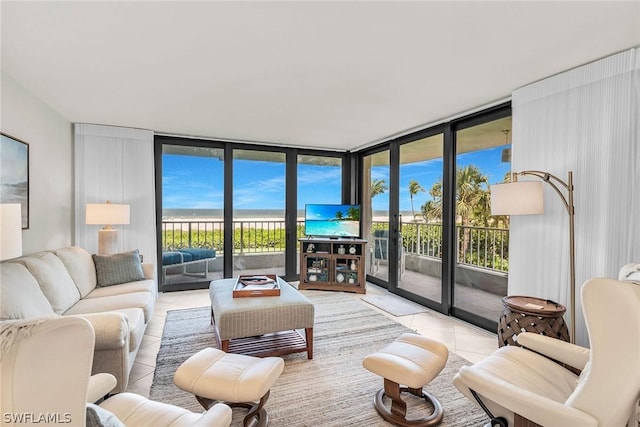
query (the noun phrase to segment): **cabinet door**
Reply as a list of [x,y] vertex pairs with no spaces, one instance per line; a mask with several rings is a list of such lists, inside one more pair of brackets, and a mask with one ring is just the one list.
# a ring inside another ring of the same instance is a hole
[[330,261],[329,257],[325,256],[309,254],[305,254],[303,260],[304,258],[305,267],[307,268],[302,271],[306,271],[305,277],[300,278],[306,283],[327,283],[331,281],[330,272]]

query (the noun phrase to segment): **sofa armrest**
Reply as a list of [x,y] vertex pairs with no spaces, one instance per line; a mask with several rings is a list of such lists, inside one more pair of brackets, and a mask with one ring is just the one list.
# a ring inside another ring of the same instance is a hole
[[157,279],[156,278],[156,265],[153,263],[144,263],[143,261],[142,265],[143,271],[146,279],[153,280]]
[[95,350],[105,350],[125,348],[128,353],[129,345],[129,328],[125,314],[113,312],[104,312],[102,313],[91,313],[75,315],[69,315],[69,317],[81,317],[89,321],[94,329],[95,339]]

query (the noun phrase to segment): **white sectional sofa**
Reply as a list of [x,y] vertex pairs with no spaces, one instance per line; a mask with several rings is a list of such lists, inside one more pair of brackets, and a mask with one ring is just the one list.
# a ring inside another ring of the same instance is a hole
[[113,392],[121,392],[126,389],[130,372],[148,323],[152,317],[157,293],[156,294],[155,265],[140,263],[137,250],[108,257],[94,257],[82,248],[73,246],[24,256],[0,264],[0,321],[62,316],[80,316],[88,320],[93,326],[96,338],[92,373],[112,373],[117,378],[117,385]]

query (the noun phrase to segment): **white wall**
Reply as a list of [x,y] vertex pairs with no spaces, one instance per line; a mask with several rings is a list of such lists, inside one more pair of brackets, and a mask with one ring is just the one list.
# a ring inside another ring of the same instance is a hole
[[30,194],[29,229],[23,231],[23,253],[27,254],[47,249],[52,249],[70,245],[72,241],[73,208],[72,125],[55,111],[41,101],[3,72],[1,79],[1,126],[2,132],[29,143],[29,190]]

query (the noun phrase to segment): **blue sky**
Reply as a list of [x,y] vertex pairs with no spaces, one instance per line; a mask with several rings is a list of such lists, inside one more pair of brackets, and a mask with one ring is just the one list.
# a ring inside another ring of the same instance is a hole
[[[180,208],[189,209],[223,209],[223,162],[214,157],[202,157],[171,155],[164,154],[163,159],[163,208],[170,209]],[[284,211],[285,203],[285,164],[280,162],[272,162],[236,159],[234,163],[234,209],[280,209]],[[341,171],[339,166],[320,166],[301,164],[298,168],[298,207],[303,210],[306,203],[327,204],[339,204],[341,191]],[[409,212],[411,208],[408,186],[409,180],[416,179],[426,191],[414,196],[414,206],[417,212],[421,205],[431,198],[427,192],[442,175],[442,158],[428,161],[402,165],[400,171],[400,210]],[[489,179],[490,183],[501,182],[505,173],[510,170],[510,163],[501,163],[501,155],[504,145],[494,148],[462,154],[457,157],[458,168],[474,163]],[[375,197],[373,201],[373,210],[386,210],[388,206],[388,192]],[[372,170],[372,178],[384,178],[389,182],[388,167],[377,167]]]

